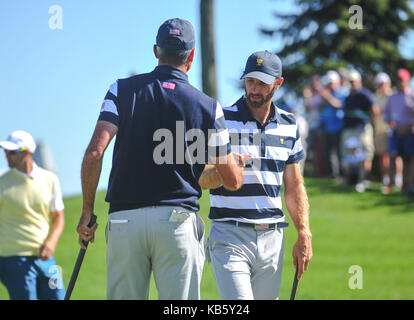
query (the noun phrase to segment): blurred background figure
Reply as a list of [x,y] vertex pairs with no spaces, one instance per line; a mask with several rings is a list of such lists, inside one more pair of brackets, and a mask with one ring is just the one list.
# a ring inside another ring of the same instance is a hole
[[[65,292],[62,278],[53,256],[57,245],[64,228],[64,207],[59,180],[55,174],[39,167],[33,160],[36,145],[31,135],[24,131],[19,130],[11,133],[7,140],[0,142],[0,147],[4,149],[6,158],[10,169],[0,177],[0,281],[6,286],[11,300],[63,300]],[[50,226],[50,216],[52,221]]]
[[351,84],[351,91],[348,97],[345,98],[344,107],[344,125],[341,139],[342,141],[341,151],[345,153],[345,142],[352,137],[357,137],[365,154],[364,167],[364,174],[360,176],[362,180],[357,183],[364,183],[366,188],[370,182],[367,180],[372,168],[372,162],[374,155],[374,150],[373,129],[371,121],[371,115],[374,103],[372,94],[369,90],[363,87],[360,73],[356,70],[349,70],[349,81]]
[[353,136],[347,139],[344,143],[344,154],[342,158],[342,163],[344,174],[344,180],[347,185],[356,185],[355,187],[357,192],[365,192],[365,186],[363,182],[365,168],[364,170],[365,153],[362,148],[360,141],[357,137]]
[[338,71],[338,73],[340,77],[340,85],[338,89],[338,91],[342,96],[346,97],[349,95],[351,86],[348,80],[349,75],[349,71],[345,68],[339,68]]
[[336,71],[330,70],[323,78],[323,83],[326,88],[321,89],[319,93],[323,100],[320,109],[320,124],[323,140],[323,151],[324,165],[326,168],[326,173],[328,177],[338,178],[342,175],[341,170],[340,139],[343,126],[343,121],[344,113],[342,108],[344,99],[345,97],[339,92],[340,84],[340,76]]
[[395,161],[398,156],[402,156],[403,160],[403,177],[402,185],[395,174],[395,183],[397,187],[402,187],[402,193],[409,195],[414,194],[414,135],[413,131],[414,123],[414,95],[413,91],[410,87],[411,76],[408,70],[404,69],[399,69],[397,74],[398,80],[397,87],[398,91],[390,96],[386,104],[384,112],[384,118],[389,124],[391,128],[390,136],[388,142],[388,149],[391,159],[391,177],[396,171]]
[[316,176],[322,177],[326,174],[326,169],[324,166],[323,158],[322,135],[320,129],[320,122],[319,107],[322,102],[322,98],[319,93],[322,88],[319,75],[313,75],[311,78],[310,85],[304,88],[303,92],[304,104],[306,112],[305,117],[309,126],[308,145],[308,156],[313,165],[313,171]]
[[391,191],[389,169],[389,165],[390,161],[387,147],[388,141],[389,126],[384,119],[383,115],[386,103],[392,92],[391,87],[391,82],[389,77],[385,72],[381,72],[376,75],[375,80],[376,91],[374,95],[374,105],[372,115],[372,119],[374,130],[374,138],[375,154],[378,158],[382,184],[382,194],[389,194]]
[[279,108],[291,113],[294,114],[298,125],[299,132],[304,153],[304,157],[300,162],[300,166],[302,177],[304,174],[304,170],[306,161],[307,153],[307,141],[309,133],[309,126],[307,121],[304,116],[302,116],[301,112],[297,106],[291,103],[287,103],[282,97],[279,101],[278,106]]
[[33,155],[33,159],[38,166],[44,169],[57,173],[57,169],[51,150],[47,144],[43,141],[40,140],[35,142],[37,146],[36,149]]

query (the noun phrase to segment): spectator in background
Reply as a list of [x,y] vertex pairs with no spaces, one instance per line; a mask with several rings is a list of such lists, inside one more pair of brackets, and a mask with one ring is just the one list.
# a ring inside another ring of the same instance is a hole
[[282,98],[280,100],[280,104],[279,108],[286,111],[291,113],[295,116],[298,127],[300,137],[304,153],[304,157],[300,162],[300,167],[302,176],[303,176],[307,153],[307,140],[309,133],[309,126],[307,120],[302,116],[297,107],[292,104],[288,103]]
[[364,168],[364,174],[360,176],[361,180],[357,184],[356,189],[360,192],[364,191],[368,184],[367,177],[372,168],[372,161],[374,153],[373,128],[371,122],[371,115],[373,107],[373,98],[371,92],[362,86],[362,82],[360,73],[354,69],[349,72],[349,80],[351,84],[351,91],[348,97],[346,97],[344,104],[344,126],[341,139],[342,141],[342,150],[344,153],[345,143],[350,137],[354,136],[358,138],[365,153]]
[[343,119],[344,115],[342,107],[344,98],[338,91],[340,84],[340,75],[335,71],[330,70],[324,77],[323,80],[327,87],[319,91],[323,101],[320,108],[321,112],[320,116],[321,128],[323,139],[324,161],[326,165],[328,176],[338,178],[341,176],[341,168],[340,140],[343,123]]
[[310,86],[305,87],[303,92],[304,102],[306,112],[305,117],[308,123],[309,127],[308,144],[309,156],[312,160],[313,164],[313,168],[316,175],[320,177],[325,175],[325,169],[323,164],[323,160],[322,137],[320,129],[320,122],[319,109],[322,99],[319,93],[322,87],[319,75],[312,76]]
[[[57,245],[64,228],[64,206],[59,181],[55,174],[37,166],[32,157],[36,147],[35,143],[31,135],[24,131],[13,131],[6,141],[1,141],[0,145],[4,150],[10,170],[0,177],[0,281],[5,285],[12,300],[63,300],[65,292],[62,279],[53,256]],[[49,227],[50,215],[53,220]]]
[[358,192],[362,192],[365,190],[363,184],[359,184],[356,182],[363,180],[364,173],[364,169],[365,153],[362,148],[359,139],[354,136],[350,136],[344,143],[344,154],[342,158],[342,164],[344,171],[344,179],[348,185],[352,185],[356,183],[356,189]]
[[382,194],[389,194],[391,190],[390,182],[389,167],[390,162],[387,148],[389,127],[383,116],[386,103],[392,92],[391,87],[391,82],[389,77],[385,72],[381,72],[376,75],[375,79],[376,91],[374,95],[374,106],[372,114],[372,118],[374,129],[374,137],[375,153],[379,160],[382,183]]
[[[414,193],[414,135],[413,131],[414,123],[414,93],[410,86],[411,75],[407,69],[399,69],[397,74],[398,80],[398,91],[390,96],[385,107],[384,118],[389,124],[392,131],[388,143],[388,149],[391,159],[391,164],[393,164],[397,156],[403,156],[403,193],[409,195]],[[394,170],[394,164],[389,167]],[[392,170],[391,175],[393,174]]]
[[340,85],[337,91],[344,97],[346,97],[349,95],[351,86],[348,80],[349,75],[349,71],[345,68],[340,68],[338,69],[338,73],[340,76]]

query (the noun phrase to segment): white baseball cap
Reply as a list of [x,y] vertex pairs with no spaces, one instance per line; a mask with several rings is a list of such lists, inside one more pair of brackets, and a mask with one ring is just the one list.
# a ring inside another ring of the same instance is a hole
[[36,146],[35,142],[33,138],[30,134],[25,131],[19,130],[12,132],[9,136],[6,141],[0,141],[0,147],[7,150],[14,151],[29,151],[30,153],[34,153]]
[[340,80],[340,75],[335,71],[332,70],[328,71],[324,77],[324,82],[327,84],[335,82],[339,82]]
[[350,81],[361,80],[361,74],[356,70],[350,70],[348,74],[348,80]]
[[382,72],[381,72],[376,75],[375,80],[376,85],[378,85],[384,83],[388,83],[390,82],[390,78],[389,77],[386,73]]

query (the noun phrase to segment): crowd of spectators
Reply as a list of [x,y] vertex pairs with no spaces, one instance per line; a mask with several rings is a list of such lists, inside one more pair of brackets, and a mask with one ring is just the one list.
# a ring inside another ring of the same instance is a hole
[[[377,178],[382,182],[382,194],[389,194],[393,187],[408,195],[414,195],[414,91],[410,86],[411,76],[408,70],[402,68],[397,71],[398,82],[393,87],[389,75],[383,72],[378,73],[374,79],[375,93],[367,89],[369,79],[363,79],[357,70],[342,69],[329,71],[324,75],[313,75],[303,92],[304,108],[304,116],[306,132],[302,138],[307,148],[307,162],[316,176],[334,178],[342,183],[354,185],[357,192],[364,192],[372,179]],[[374,163],[376,170],[374,175],[373,170]]]

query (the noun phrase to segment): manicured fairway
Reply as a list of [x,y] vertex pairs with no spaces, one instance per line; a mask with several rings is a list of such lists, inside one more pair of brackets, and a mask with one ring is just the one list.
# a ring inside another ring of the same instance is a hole
[[[363,194],[356,193],[353,189],[337,185],[333,180],[325,179],[307,178],[306,182],[311,208],[311,227],[313,235],[313,246],[314,256],[306,273],[299,283],[296,299],[414,299],[414,197],[409,198],[396,193],[384,197],[379,191],[379,185],[375,184]],[[97,231],[95,243],[91,244],[86,255],[76,286],[71,299],[105,299],[106,282],[105,241],[105,227],[107,219],[107,205],[104,201],[104,192],[99,192],[96,201],[96,212],[99,226]],[[79,249],[75,231],[81,208],[81,197],[65,198],[66,227],[55,255],[58,264],[62,267],[65,285],[67,286]],[[284,300],[289,298],[294,273],[291,255],[293,245],[296,239],[296,232],[292,224],[286,231],[286,245],[282,286],[280,299]],[[210,264],[205,264],[201,290],[201,299],[219,299]],[[362,289],[351,289],[349,283],[354,284],[355,275],[348,272],[352,266],[357,266],[362,272]],[[202,217],[206,223],[208,233],[210,222],[207,218],[208,212],[208,193],[205,193],[200,201]],[[157,295],[154,283],[151,283],[150,299],[156,299]],[[8,299],[8,295],[4,287],[0,285],[0,299]]]

